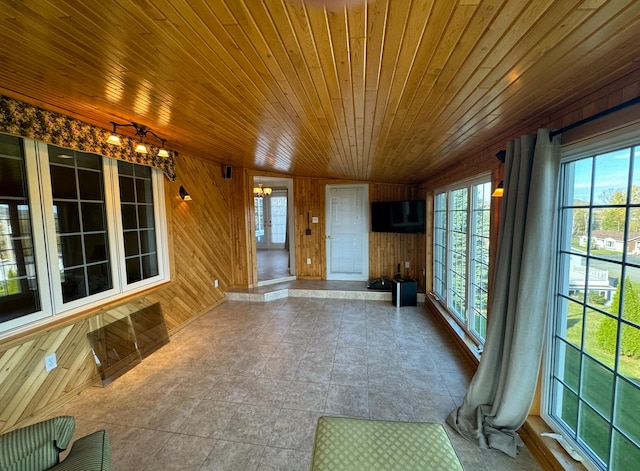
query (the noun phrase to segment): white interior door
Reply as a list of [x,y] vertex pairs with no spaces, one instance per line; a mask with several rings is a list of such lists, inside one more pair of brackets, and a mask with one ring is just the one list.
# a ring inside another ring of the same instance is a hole
[[368,217],[368,185],[327,185],[326,196],[326,228],[327,280],[368,280],[368,234],[369,230]]

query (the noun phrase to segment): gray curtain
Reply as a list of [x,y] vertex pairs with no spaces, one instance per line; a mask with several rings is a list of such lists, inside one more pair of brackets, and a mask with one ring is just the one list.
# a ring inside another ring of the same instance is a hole
[[450,413],[446,421],[464,437],[484,448],[495,448],[515,457],[522,442],[516,431],[524,424],[533,400],[537,382],[543,345],[554,250],[556,202],[558,183],[560,152],[559,136],[550,141],[548,130],[539,130],[537,135],[528,135],[507,143],[504,184],[496,263],[488,321],[486,341],[478,369],[474,376],[461,406]]

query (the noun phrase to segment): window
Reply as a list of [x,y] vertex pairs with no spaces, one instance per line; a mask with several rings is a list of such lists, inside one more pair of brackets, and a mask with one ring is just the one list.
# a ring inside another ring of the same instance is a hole
[[446,299],[446,280],[447,272],[446,268],[447,232],[447,192],[442,192],[435,195],[434,210],[434,269],[433,273],[434,285],[434,292],[439,298]]
[[557,254],[558,279],[554,299],[552,337],[548,367],[546,419],[584,453],[599,470],[636,470],[640,462],[640,424],[634,412],[640,402],[640,263],[635,240],[640,233],[640,138],[630,146],[614,148],[605,147],[585,154],[566,150],[562,167],[562,188],[560,204],[559,248]]
[[442,301],[458,322],[479,342],[483,342],[486,334],[488,275],[491,187],[487,177],[459,184],[436,192],[434,202],[434,292]]
[[62,298],[64,303],[96,294],[113,288],[108,242],[109,237],[106,218],[106,209],[102,160],[99,155],[74,152],[48,145],[49,165],[58,259],[58,264],[61,274],[61,284]]
[[106,299],[119,296],[164,280],[167,276],[166,242],[164,238],[163,198],[160,172],[152,168],[102,157],[95,154],[78,152],[12,136],[0,135],[0,331],[7,331],[32,322],[45,320],[53,315],[71,313]]
[[41,310],[34,255],[28,192],[26,177],[26,167],[22,145],[18,138],[0,138],[0,323]]
[[156,228],[154,214],[154,206],[152,176],[152,168],[121,161],[118,161],[118,167],[122,222],[122,230],[124,241],[126,279],[129,284],[157,276],[159,272],[157,247],[156,242]]
[[264,242],[265,231],[264,224],[264,208],[263,204],[264,202],[264,198],[254,197],[254,212],[256,236],[256,242],[260,243]]

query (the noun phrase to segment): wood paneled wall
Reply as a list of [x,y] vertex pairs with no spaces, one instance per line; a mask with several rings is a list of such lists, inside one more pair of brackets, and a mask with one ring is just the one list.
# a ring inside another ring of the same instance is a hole
[[[370,232],[369,241],[369,266],[370,278],[375,278],[383,276],[392,277],[396,274],[398,264],[400,264],[400,273],[403,278],[412,278],[418,280],[420,288],[424,288],[425,252],[425,234],[403,234]],[[424,192],[417,186],[371,183],[370,188],[370,201],[395,201],[419,199],[424,199]],[[409,269],[405,268],[405,262],[409,262]]]
[[[340,184],[340,181],[323,180],[310,178],[294,178],[294,187],[296,266],[298,279],[326,279],[325,221],[325,189],[327,184]],[[415,278],[424,286],[422,273],[425,266],[425,235],[405,234],[369,233],[369,277],[394,276],[398,262],[402,264],[401,275]],[[369,189],[369,202],[414,199],[424,199],[424,191],[415,186],[371,183]],[[308,218],[318,216],[319,224],[308,224]],[[407,260],[411,267],[405,271],[404,264]],[[311,229],[311,235],[305,235],[308,225]],[[311,258],[312,264],[306,264],[307,258]]]
[[233,257],[232,266],[233,283],[228,287],[243,287],[254,286],[257,280],[255,257],[255,246],[254,237],[255,225],[253,219],[253,197],[249,190],[252,186],[252,179],[244,169],[234,169],[232,178],[225,181],[229,189],[230,210],[228,215],[231,227],[232,241],[232,253]]
[[[325,181],[311,178],[294,178],[294,187],[295,233],[296,255],[296,273],[298,279],[326,279],[325,218]],[[310,223],[311,217],[318,217],[318,224]],[[307,226],[311,228],[311,235],[306,235]],[[311,264],[307,264],[307,258],[311,259]]]
[[[234,190],[234,181],[224,180],[219,165],[181,155],[177,160],[178,181],[164,182],[167,212],[171,266],[171,282],[137,296],[53,324],[49,327],[0,341],[0,432],[38,420],[66,401],[74,394],[99,380],[86,336],[88,332],[156,302],[161,304],[169,331],[175,331],[223,300],[225,290],[236,283],[234,266],[242,263],[234,259],[241,223],[232,228],[231,219],[237,222],[243,218],[232,215],[240,205]],[[44,368],[44,357],[53,352],[57,353],[58,367],[47,374]],[[191,202],[183,202],[178,195],[180,185],[184,186],[193,198]],[[220,283],[217,289],[213,287],[216,277]]]

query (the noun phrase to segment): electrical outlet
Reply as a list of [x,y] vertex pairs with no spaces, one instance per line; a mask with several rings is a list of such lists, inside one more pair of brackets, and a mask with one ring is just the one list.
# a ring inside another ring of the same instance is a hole
[[307,260],[306,260],[308,265],[312,264],[311,263],[311,258],[307,258]]
[[57,362],[56,355],[57,354],[53,353],[51,354],[46,356],[45,359],[45,368],[46,372],[48,372],[57,367]]
[[409,269],[410,267],[410,263],[409,261],[405,261],[405,264],[404,265],[406,269]]
[[317,217],[312,217],[312,222],[313,224],[317,224],[319,222],[319,218]]
[[214,282],[214,288],[218,288],[219,284],[219,283],[218,279],[215,279]]

